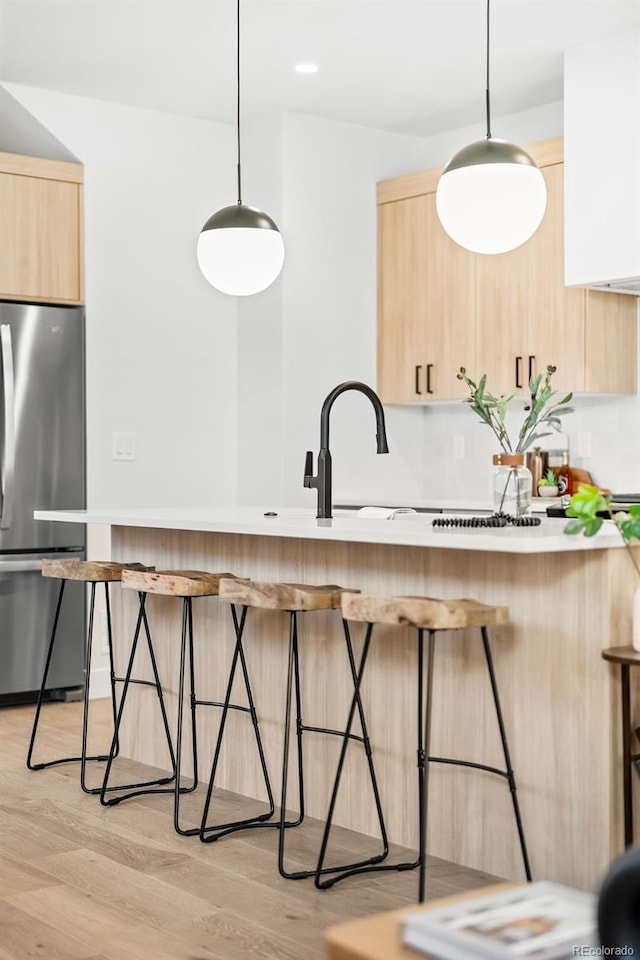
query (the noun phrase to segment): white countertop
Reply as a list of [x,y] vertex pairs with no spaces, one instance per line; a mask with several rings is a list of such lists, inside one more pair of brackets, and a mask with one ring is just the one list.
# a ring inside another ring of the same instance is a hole
[[433,515],[416,514],[390,520],[362,519],[354,511],[336,510],[333,520],[317,520],[313,510],[290,508],[277,509],[277,517],[268,517],[263,514],[271,507],[240,507],[236,508],[124,508],[85,510],[34,511],[35,519],[62,522],[211,532],[217,533],[386,544],[464,550],[527,554],[580,551],[623,547],[622,538],[611,522],[606,522],[595,537],[569,536],[563,533],[567,520],[544,518],[538,527],[477,528],[433,528]]

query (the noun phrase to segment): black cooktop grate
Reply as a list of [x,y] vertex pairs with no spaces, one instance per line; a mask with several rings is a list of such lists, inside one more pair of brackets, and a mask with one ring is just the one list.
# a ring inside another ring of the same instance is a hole
[[497,513],[487,517],[445,518],[436,518],[432,521],[434,527],[491,528],[498,528],[510,526],[525,527],[532,527],[541,525],[541,519],[538,517],[515,517],[501,513]]

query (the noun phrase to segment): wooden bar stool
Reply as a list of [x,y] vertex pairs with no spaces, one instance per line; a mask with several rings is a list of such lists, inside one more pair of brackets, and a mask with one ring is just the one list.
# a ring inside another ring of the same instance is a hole
[[[632,768],[634,764],[640,764],[640,753],[632,754],[631,737],[632,733],[631,722],[630,668],[634,666],[640,667],[640,652],[629,646],[622,646],[604,649],[601,654],[602,658],[610,662],[619,664],[621,668],[621,708],[623,759],[623,791],[624,813],[624,841],[625,847],[631,846],[633,842],[632,777]],[[636,732],[640,738],[640,728]]]
[[[116,721],[112,749],[108,759],[101,799],[102,805],[114,805],[129,798],[145,794],[172,793],[174,797],[173,818],[175,831],[183,835],[195,835],[200,833],[200,826],[184,829],[180,823],[180,795],[195,791],[198,785],[198,762],[196,720],[196,707],[201,706],[224,706],[250,713],[254,729],[268,795],[271,790],[266,767],[250,683],[242,650],[237,644],[235,657],[240,656],[249,706],[245,707],[197,698],[194,659],[194,637],[192,603],[195,597],[217,597],[221,578],[226,578],[234,582],[234,575],[230,573],[213,573],[187,570],[146,572],[128,571],[123,574],[122,587],[138,591],[139,611],[120,705]],[[120,796],[106,799],[107,784],[116,750],[118,734],[130,683],[139,682],[130,679],[142,625],[144,625],[154,670],[156,670],[150,631],[146,611],[146,599],[149,594],[180,598],[183,602],[178,694],[178,708],[175,753],[172,743],[167,717],[163,707],[162,717],[174,775],[164,782],[174,781],[174,788],[137,790]],[[186,787],[181,786],[181,774],[184,692],[187,657],[189,664],[189,699],[191,718],[191,738],[193,754],[193,785]]]
[[[80,762],[80,784],[83,791],[92,794],[100,793],[101,787],[88,788],[86,782],[86,763],[92,761],[107,761],[108,754],[88,757],[86,753],[87,745],[90,673],[92,649],[96,585],[102,583],[105,589],[106,617],[112,710],[114,725],[116,717],[116,701],[115,684],[121,679],[116,677],[114,666],[109,584],[121,580],[123,570],[128,569],[146,570],[151,569],[137,563],[129,564],[71,559],[51,559],[42,561],[41,575],[60,580],[60,586],[36,709],[28,751],[26,764],[29,770],[40,770],[50,766],[72,762]],[[33,763],[32,759],[49,670],[56,638],[59,619],[65,587],[68,581],[78,581],[91,584],[89,615],[85,654],[82,737],[81,754],[77,757],[67,757],[40,763]]]
[[[473,600],[442,600],[423,597],[376,597],[346,592],[342,598],[342,610],[345,621],[359,621],[367,624],[363,651],[335,778],[315,879],[316,888],[325,889],[346,876],[369,871],[405,870],[419,867],[419,901],[423,903],[425,894],[429,764],[436,762],[475,768],[499,775],[507,780],[511,794],[519,841],[527,880],[531,880],[531,873],[505,728],[494,669],[487,627],[508,622],[508,611],[506,607],[489,606]],[[379,865],[353,869],[344,874],[323,880],[324,863],[349,737],[373,632],[373,625],[382,624],[407,625],[417,629],[418,651],[417,692],[418,714],[417,761],[418,773],[419,845],[418,858],[412,862]],[[436,633],[455,629],[480,628],[505,761],[505,770],[482,764],[463,760],[432,756],[430,750],[433,673]],[[424,630],[428,632],[426,688],[424,678]]]
[[[348,624],[343,620],[344,632],[350,671],[354,684],[353,709],[358,711],[363,736],[344,731],[304,724],[300,674],[300,660],[298,638],[298,614],[314,611],[339,609],[344,588],[333,585],[320,586],[273,582],[221,580],[219,598],[230,603],[238,644],[241,646],[248,608],[283,611],[289,613],[289,645],[280,811],[278,821],[266,822],[270,815],[210,827],[207,822],[222,742],[235,664],[232,669],[212,764],[211,774],[203,814],[200,836],[203,842],[211,842],[237,830],[255,827],[274,827],[279,829],[278,868],[282,877],[289,879],[300,879],[316,875],[317,868],[290,872],[285,868],[285,829],[300,825],[305,817],[303,732],[311,732],[338,736],[361,742],[365,750],[373,793],[380,827],[383,849],[380,854],[358,863],[329,868],[320,872],[349,871],[382,861],[388,853],[387,835],[372,756],[364,711],[356,681],[358,674]],[[288,766],[290,749],[292,704],[294,697],[297,748],[299,814],[296,820],[286,821]],[[240,619],[237,614],[236,605],[243,607]]]

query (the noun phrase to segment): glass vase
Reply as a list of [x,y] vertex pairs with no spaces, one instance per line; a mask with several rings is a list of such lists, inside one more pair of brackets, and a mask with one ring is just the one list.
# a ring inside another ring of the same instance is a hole
[[532,495],[532,475],[529,469],[524,466],[524,454],[504,454],[493,455],[494,470],[493,491],[493,500],[494,512],[506,514],[515,517],[521,517],[527,515],[531,509]]

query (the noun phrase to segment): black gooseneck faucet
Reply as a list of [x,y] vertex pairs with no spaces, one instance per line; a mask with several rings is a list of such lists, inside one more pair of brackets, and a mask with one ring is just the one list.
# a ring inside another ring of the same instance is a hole
[[329,446],[329,428],[330,412],[335,399],[341,394],[350,390],[359,391],[369,398],[374,409],[376,420],[377,454],[385,454],[389,452],[387,442],[384,412],[381,401],[373,389],[364,383],[356,381],[348,381],[338,385],[329,393],[324,402],[321,411],[320,450],[318,456],[318,473],[313,477],[313,451],[306,452],[304,483],[306,488],[317,488],[317,519],[332,518],[332,464]]

